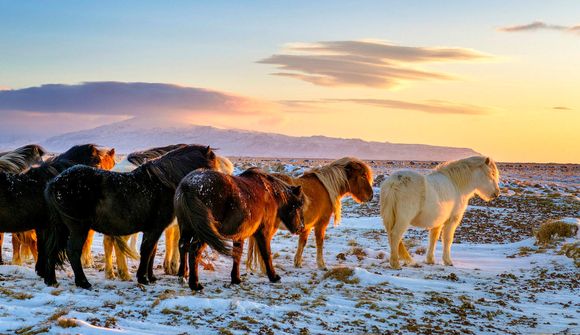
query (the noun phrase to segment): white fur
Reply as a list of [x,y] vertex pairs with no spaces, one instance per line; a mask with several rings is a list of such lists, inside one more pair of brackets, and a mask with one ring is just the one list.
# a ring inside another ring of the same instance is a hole
[[430,230],[429,242],[426,263],[433,264],[435,245],[441,233],[444,247],[443,260],[445,265],[452,265],[450,250],[456,228],[460,223],[470,198],[476,194],[487,201],[499,194],[499,173],[495,164],[490,158],[478,156],[442,164],[429,174],[425,176],[413,171],[405,170],[396,172],[383,182],[381,186],[380,203],[380,210],[383,223],[388,234],[391,252],[390,264],[392,268],[399,269],[399,255],[407,265],[414,265],[414,261],[405,248],[401,239],[410,225]]

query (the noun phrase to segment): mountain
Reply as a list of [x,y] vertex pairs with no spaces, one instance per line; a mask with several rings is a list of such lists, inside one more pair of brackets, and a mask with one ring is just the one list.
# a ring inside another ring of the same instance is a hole
[[448,160],[461,158],[479,154],[468,148],[457,148],[416,144],[401,144],[385,142],[371,142],[358,139],[346,139],[321,136],[298,137],[278,134],[231,129],[223,129],[207,126],[192,125],[159,127],[139,123],[136,118],[88,130],[69,133],[49,138],[41,143],[50,151],[64,151],[74,144],[85,143],[95,143],[116,148],[118,153],[126,153],[151,147],[177,143],[192,143],[207,144],[219,149],[220,154],[227,156],[269,157],[286,158],[337,158],[345,156],[355,156],[365,159],[388,160]]

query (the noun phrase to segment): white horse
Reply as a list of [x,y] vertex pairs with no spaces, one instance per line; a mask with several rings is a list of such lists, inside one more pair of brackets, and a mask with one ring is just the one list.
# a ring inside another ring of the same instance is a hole
[[426,264],[434,264],[434,257],[435,245],[442,232],[443,249],[443,260],[445,265],[452,266],[450,251],[455,231],[461,221],[469,200],[476,194],[484,200],[489,201],[499,196],[499,172],[494,161],[488,157],[476,156],[468,158],[444,163],[436,167],[434,171],[427,175],[422,175],[416,172],[408,170],[399,171],[394,173],[381,184],[380,211],[384,226],[389,236],[390,250],[390,264],[393,269],[400,269],[399,255],[406,265],[415,265],[413,259],[404,246],[402,239],[405,232],[411,225],[430,230],[429,239],[429,246],[426,259]]

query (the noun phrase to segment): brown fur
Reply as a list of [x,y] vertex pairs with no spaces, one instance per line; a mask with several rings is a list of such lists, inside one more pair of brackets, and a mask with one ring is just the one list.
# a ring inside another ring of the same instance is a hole
[[36,263],[38,256],[37,243],[37,239],[35,230],[31,230],[25,232],[13,233],[12,236],[13,253],[12,264],[17,265],[22,265],[23,261],[31,257],[33,258]]
[[[369,166],[360,160],[355,158],[346,157],[335,161],[328,165],[314,169],[297,178],[276,174],[277,177],[293,185],[301,186],[308,203],[304,210],[304,223],[305,227],[299,237],[298,247],[294,261],[296,267],[302,267],[302,254],[311,230],[315,230],[317,250],[317,266],[322,269],[326,268],[323,256],[323,246],[326,229],[333,213],[337,222],[340,217],[340,199],[346,195],[352,195],[357,202],[371,201],[373,195],[372,186],[372,172]],[[249,240],[247,264],[248,269],[253,269],[253,264],[257,258],[254,250],[255,246],[253,239]],[[320,181],[325,178],[326,184]],[[325,187],[331,183],[333,187]]]

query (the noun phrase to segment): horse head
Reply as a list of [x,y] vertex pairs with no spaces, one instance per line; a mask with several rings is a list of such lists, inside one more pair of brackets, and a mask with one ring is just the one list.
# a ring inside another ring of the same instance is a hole
[[373,197],[373,191],[372,184],[373,180],[372,175],[372,171],[368,165],[358,159],[350,158],[348,163],[346,163],[344,168],[347,176],[348,182],[349,192],[358,203],[371,201]]
[[475,193],[485,201],[490,201],[500,196],[499,179],[499,171],[494,161],[488,157],[481,157],[481,162],[475,165],[475,170],[473,174],[475,189]]
[[301,186],[292,186],[288,185],[287,189],[285,202],[278,208],[278,216],[282,222],[291,233],[296,234],[300,234],[304,228],[304,216],[303,211],[306,198],[302,190]]

